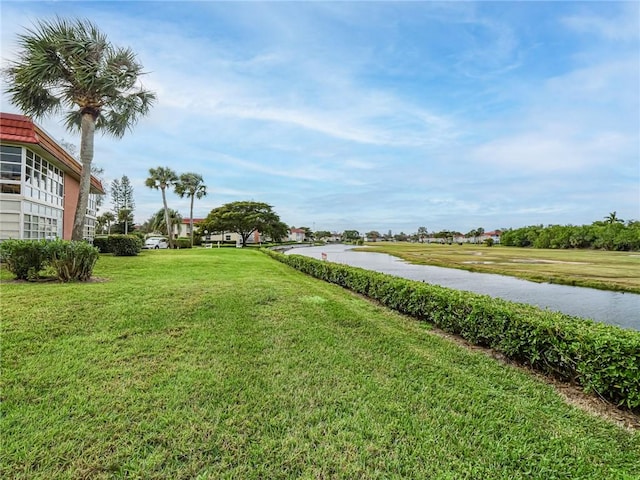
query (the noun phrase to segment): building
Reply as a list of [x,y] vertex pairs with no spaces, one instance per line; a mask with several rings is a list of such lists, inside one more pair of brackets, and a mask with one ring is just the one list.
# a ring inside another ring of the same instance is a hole
[[300,243],[305,241],[306,236],[306,232],[304,229],[296,228],[291,228],[289,231],[288,240],[293,242],[297,242]]
[[[54,238],[71,239],[74,219],[78,198],[81,164],[76,160],[28,117],[16,114],[0,113],[0,240],[12,238],[17,239],[31,239]],[[100,181],[92,176],[90,194],[84,233],[85,238],[92,239],[94,235],[98,195],[103,195],[105,191]]]
[[[191,233],[190,226],[190,218],[183,218],[181,225],[174,225],[173,230],[174,238],[183,237],[190,237]],[[193,218],[193,226],[194,232],[197,232],[199,225],[204,219],[200,218]]]

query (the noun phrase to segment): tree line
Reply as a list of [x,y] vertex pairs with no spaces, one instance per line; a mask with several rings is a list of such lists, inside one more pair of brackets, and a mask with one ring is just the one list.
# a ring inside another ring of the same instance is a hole
[[501,244],[505,246],[562,249],[578,248],[583,249],[598,249],[616,251],[640,251],[640,221],[633,220],[625,222],[617,217],[616,212],[613,212],[602,221],[596,221],[589,225],[576,226],[570,225],[536,225],[503,231],[501,238]]

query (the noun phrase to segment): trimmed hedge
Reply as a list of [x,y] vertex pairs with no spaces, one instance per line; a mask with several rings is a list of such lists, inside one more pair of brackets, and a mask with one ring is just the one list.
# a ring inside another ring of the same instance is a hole
[[110,249],[114,256],[136,256],[141,251],[143,244],[142,239],[136,235],[126,235],[117,234],[108,236],[108,248]]
[[564,380],[577,382],[588,392],[595,392],[603,398],[633,410],[640,410],[640,332],[540,309],[533,306],[507,301],[469,292],[460,291],[297,255],[288,255],[264,249],[270,256],[307,274],[355,291],[398,311],[431,323],[448,332],[456,334],[477,345],[490,347],[519,362]]
[[109,242],[109,236],[98,236],[94,237],[93,242],[94,247],[98,248],[99,252],[102,253],[112,253]]
[[191,246],[191,242],[190,238],[182,237],[180,237],[175,240],[176,247],[179,249],[192,248]]

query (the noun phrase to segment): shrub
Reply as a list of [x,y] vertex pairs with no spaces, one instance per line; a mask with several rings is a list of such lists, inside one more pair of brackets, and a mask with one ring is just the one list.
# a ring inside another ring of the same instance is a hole
[[136,256],[141,251],[143,243],[142,239],[135,235],[122,235],[119,234],[115,235],[108,236],[108,248],[113,252],[114,256]]
[[177,248],[181,249],[186,248],[191,248],[191,242],[190,238],[182,237],[180,237],[176,239],[175,243]]
[[74,242],[72,241],[57,240],[48,243],[46,247],[47,255],[49,264],[54,270],[58,279],[63,282],[67,282],[72,280],[83,281],[90,279],[95,265],[99,257],[99,249],[85,242],[79,241]]
[[595,392],[603,398],[631,409],[640,409],[640,332],[540,309],[532,306],[399,278],[389,275],[322,261],[297,255],[287,255],[269,250],[264,250],[272,257],[305,273],[355,291],[401,312],[432,323],[444,330],[459,335],[476,344],[493,348],[510,358],[562,379],[577,382],[590,392]]
[[7,266],[8,270],[14,274],[17,279],[28,280],[33,280],[37,279],[47,259],[46,254],[46,240],[17,240],[9,239],[0,243],[0,260]]
[[109,237],[107,236],[96,236],[93,241],[93,243],[94,247],[98,248],[99,252],[102,253],[112,253],[109,242]]

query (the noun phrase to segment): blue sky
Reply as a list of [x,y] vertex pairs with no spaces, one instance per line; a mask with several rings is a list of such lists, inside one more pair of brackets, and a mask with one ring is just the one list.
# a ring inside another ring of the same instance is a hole
[[[504,228],[536,224],[584,224],[600,219],[615,210],[622,219],[640,219],[640,6],[635,2],[23,2],[1,1],[1,55],[3,64],[15,55],[15,35],[38,19],[84,16],[97,23],[115,45],[132,47],[145,69],[144,85],[159,95],[152,112],[121,140],[97,135],[94,162],[105,170],[106,185],[125,174],[133,181],[137,222],[143,222],[162,206],[160,193],[143,186],[150,167],[168,166],[179,172],[202,173],[210,194],[195,204],[194,217],[202,217],[215,207],[237,199],[269,202],[287,224],[325,230],[414,232],[422,225],[430,231]],[[64,131],[58,118],[38,121],[54,137],[78,144],[80,136]],[[167,203],[188,218],[189,202],[170,193]],[[19,112],[2,96],[2,111]]]

